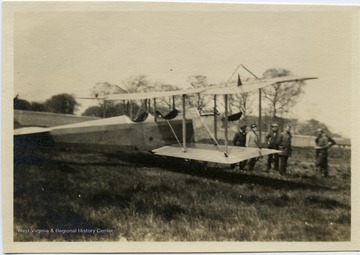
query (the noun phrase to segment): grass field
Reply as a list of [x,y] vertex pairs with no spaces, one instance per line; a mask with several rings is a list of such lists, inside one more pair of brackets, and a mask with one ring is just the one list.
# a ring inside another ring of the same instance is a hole
[[16,151],[15,157],[14,186],[14,241],[209,241],[349,241],[351,224],[350,177],[350,149],[332,148],[329,156],[330,170],[330,177],[324,179],[317,174],[314,165],[314,150],[294,148],[294,152],[289,161],[288,173],[285,177],[273,172],[265,173],[266,158],[259,161],[254,172],[242,171],[219,165],[210,165],[205,169],[181,161],[159,158],[149,154],[125,155],[114,155],[78,153],[46,149],[23,152]]

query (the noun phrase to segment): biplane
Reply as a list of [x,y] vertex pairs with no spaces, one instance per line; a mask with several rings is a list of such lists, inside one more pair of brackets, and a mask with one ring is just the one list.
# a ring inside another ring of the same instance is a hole
[[[228,122],[230,117],[228,111],[228,95],[233,94],[244,93],[259,90],[259,122],[261,127],[261,89],[267,86],[287,82],[293,82],[317,79],[316,77],[306,77],[290,76],[267,79],[258,79],[254,81],[241,82],[240,75],[238,82],[224,85],[171,91],[113,94],[105,96],[103,101],[144,100],[152,100],[153,112],[143,112],[141,116],[131,119],[125,115],[121,116],[100,119],[47,128],[33,127],[14,129],[15,139],[30,137],[46,137],[53,140],[56,146],[75,149],[116,153],[121,152],[133,152],[148,151],[159,156],[180,158],[191,160],[224,164],[232,164],[256,157],[277,153],[280,151],[263,148],[252,148],[229,146],[228,141]],[[213,134],[202,120],[197,109],[186,107],[186,97],[191,94],[206,95],[212,95],[214,100],[214,127]],[[174,110],[167,114],[162,114],[157,111],[156,99],[163,97],[174,97],[181,96],[181,110]],[[225,136],[223,146],[219,142],[217,136],[217,112],[216,101],[218,96],[223,96],[225,104],[224,123]],[[200,143],[197,134],[201,130],[206,131],[213,143]]]

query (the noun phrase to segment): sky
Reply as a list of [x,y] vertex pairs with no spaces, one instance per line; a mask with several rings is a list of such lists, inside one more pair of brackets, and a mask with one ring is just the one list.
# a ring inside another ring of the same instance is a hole
[[[180,87],[188,86],[187,78],[191,75],[206,75],[209,83],[216,84],[227,80],[239,64],[243,64],[259,77],[269,68],[284,68],[299,76],[316,76],[320,79],[308,81],[304,89],[304,93],[289,116],[303,120],[316,119],[328,125],[332,131],[350,137],[351,133],[352,63],[352,39],[353,33],[351,12],[332,10],[305,11],[301,9],[292,12],[278,10],[242,11],[238,9],[231,11],[152,11],[72,12],[28,12],[16,13],[14,21],[14,94],[29,101],[43,101],[58,93],[70,93],[78,97],[90,95],[91,88],[98,82],[108,82],[120,85],[131,76],[145,74],[150,81],[176,85]],[[83,111],[90,103],[80,99]],[[239,69],[240,76],[250,76],[245,70]]]

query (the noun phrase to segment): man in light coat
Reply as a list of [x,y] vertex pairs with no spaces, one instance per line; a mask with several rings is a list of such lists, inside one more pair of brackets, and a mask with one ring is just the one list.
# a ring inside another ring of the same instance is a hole
[[[259,137],[256,124],[252,124],[251,127],[251,131],[248,132],[246,136],[246,147],[253,147],[258,148],[259,146]],[[258,158],[256,156],[255,158],[251,158],[248,163],[249,167],[249,170],[252,171],[254,170],[255,164]]]

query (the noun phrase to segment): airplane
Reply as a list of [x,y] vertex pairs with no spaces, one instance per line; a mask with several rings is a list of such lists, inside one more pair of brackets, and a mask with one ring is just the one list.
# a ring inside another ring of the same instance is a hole
[[[261,126],[261,89],[267,86],[289,82],[303,81],[318,78],[309,76],[289,76],[266,79],[259,79],[255,81],[241,82],[240,77],[237,84],[228,84],[208,87],[169,91],[136,93],[111,94],[103,97],[103,101],[136,100],[153,100],[153,116],[147,112],[143,112],[141,117],[137,119],[131,119],[124,115],[47,128],[28,127],[13,130],[17,144],[25,144],[31,138],[36,140],[47,139],[51,139],[57,147],[92,151],[109,152],[113,154],[124,152],[134,152],[149,151],[156,155],[205,162],[209,162],[230,165],[252,158],[281,152],[273,149],[237,147],[228,145],[228,122],[229,118],[228,109],[228,98],[229,94],[244,93],[259,90],[259,126]],[[186,109],[186,96],[191,94],[208,95],[214,95],[214,113],[217,113],[216,104],[217,96],[224,96],[225,108],[224,124],[225,138],[225,145],[220,145],[217,136],[216,114],[214,114],[214,135],[201,119],[199,112],[195,109]],[[163,97],[174,97],[181,96],[182,106],[181,112],[175,109],[168,114],[164,115],[158,112],[156,106],[156,99]],[[198,143],[197,132],[205,130],[213,141],[214,144]]]

